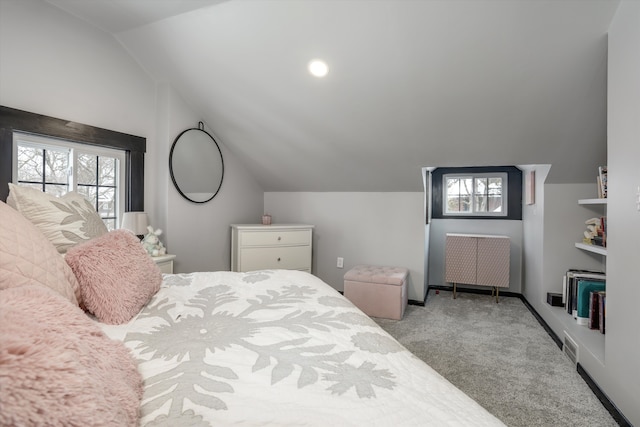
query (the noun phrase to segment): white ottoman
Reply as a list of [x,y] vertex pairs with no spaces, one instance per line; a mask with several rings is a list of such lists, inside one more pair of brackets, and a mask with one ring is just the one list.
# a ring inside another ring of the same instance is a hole
[[408,301],[407,284],[408,271],[406,268],[363,265],[358,265],[348,271],[344,276],[344,296],[365,313],[370,316],[398,320],[402,319]]

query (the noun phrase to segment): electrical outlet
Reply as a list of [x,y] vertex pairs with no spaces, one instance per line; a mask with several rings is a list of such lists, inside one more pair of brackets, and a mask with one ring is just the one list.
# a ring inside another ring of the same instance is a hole
[[343,268],[344,263],[344,259],[342,257],[338,257],[337,260],[337,268]]

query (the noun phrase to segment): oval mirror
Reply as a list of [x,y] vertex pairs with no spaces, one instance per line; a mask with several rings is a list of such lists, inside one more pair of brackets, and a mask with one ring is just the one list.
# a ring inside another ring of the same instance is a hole
[[204,124],[200,121],[197,128],[190,128],[179,134],[173,143],[170,152],[169,161],[170,175],[175,187],[182,196],[193,203],[206,203],[215,197],[221,188],[224,174],[224,163],[220,148],[212,136],[204,130]]

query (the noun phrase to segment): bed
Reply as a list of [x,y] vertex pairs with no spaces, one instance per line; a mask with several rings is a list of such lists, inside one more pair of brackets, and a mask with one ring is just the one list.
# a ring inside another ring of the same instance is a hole
[[387,426],[412,425],[455,426],[496,426],[502,423],[397,342],[335,290],[315,276],[300,271],[270,270],[241,273],[220,271],[162,275],[132,234],[122,230],[98,233],[70,247],[63,257],[34,221],[0,201],[0,408],[0,425],[130,425],[153,426],[275,425],[290,426]]

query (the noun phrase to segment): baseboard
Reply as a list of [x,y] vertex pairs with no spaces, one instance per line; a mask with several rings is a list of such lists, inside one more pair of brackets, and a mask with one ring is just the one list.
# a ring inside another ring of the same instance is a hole
[[[457,286],[456,289],[457,292],[478,294],[487,295],[491,295],[491,289],[473,288],[469,288]],[[430,289],[436,290],[453,291],[453,286],[433,285],[429,285],[427,289],[427,297]],[[520,298],[521,294],[505,291],[499,291],[499,296],[512,297],[516,297]]]
[[614,419],[620,426],[627,427],[633,427],[629,420],[621,413],[615,405],[598,386],[585,369],[578,362],[577,367],[577,371],[603,405],[607,409]]

